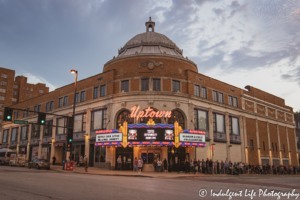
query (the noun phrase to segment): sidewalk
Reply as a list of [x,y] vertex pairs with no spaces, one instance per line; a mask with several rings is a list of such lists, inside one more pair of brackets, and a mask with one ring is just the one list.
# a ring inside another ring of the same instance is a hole
[[68,171],[62,170],[62,166],[56,165],[51,165],[51,170],[58,171],[56,172],[71,173],[90,174],[94,175],[115,176],[121,176],[138,177],[159,178],[174,178],[195,177],[243,177],[247,176],[248,177],[256,177],[260,178],[268,176],[277,176],[275,175],[261,175],[251,174],[231,175],[222,174],[206,175],[201,173],[199,174],[192,174],[181,172],[170,172],[166,173],[162,172],[158,173],[159,172],[142,172],[139,176],[137,171],[133,171],[123,170],[124,171],[116,170],[110,170],[99,168],[94,167],[90,167],[88,168],[88,172],[85,172],[85,168],[83,167],[74,167],[73,171]]

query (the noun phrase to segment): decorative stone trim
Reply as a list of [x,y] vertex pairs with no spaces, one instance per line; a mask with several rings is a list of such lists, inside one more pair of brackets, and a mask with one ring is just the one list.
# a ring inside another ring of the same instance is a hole
[[268,108],[268,112],[273,115],[274,113],[275,115],[275,111],[270,111]]
[[153,107],[154,103],[154,101],[148,101],[148,105],[149,107]]
[[61,90],[60,94],[61,93],[62,94],[66,92],[68,90],[67,89]]
[[246,102],[245,102],[247,107],[249,108],[253,108],[253,104],[251,105]]
[[260,108],[259,104],[257,107],[259,111],[263,112],[265,110],[264,106],[263,108]]
[[155,68],[156,67],[162,66],[160,67],[163,68],[163,63],[161,62],[157,62],[151,59],[145,62],[140,62],[139,65],[139,69],[141,66],[145,67],[147,66],[149,70],[151,70]]
[[230,89],[231,92],[235,92],[235,90],[231,88]]
[[121,107],[124,108],[126,107],[126,102],[124,101],[125,102],[121,102]]
[[197,76],[197,80],[199,80],[201,82],[205,82],[205,79],[198,77]]
[[176,109],[177,108],[181,107],[180,106],[180,102],[175,102]]
[[97,82],[103,80],[103,77],[99,77],[101,78],[97,78],[96,81]]
[[278,111],[277,113],[278,115],[283,118],[284,116],[284,115],[279,113]]
[[292,120],[292,117],[287,115],[286,114],[287,119]]

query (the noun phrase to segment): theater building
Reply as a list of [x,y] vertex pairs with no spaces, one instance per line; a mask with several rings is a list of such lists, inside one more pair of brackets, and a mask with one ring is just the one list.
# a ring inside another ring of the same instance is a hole
[[[154,159],[161,158],[172,159],[179,165],[186,159],[208,159],[259,164],[267,164],[276,165],[283,164],[298,165],[299,156],[297,152],[295,126],[292,107],[285,105],[285,100],[251,86],[247,86],[243,89],[228,84],[199,73],[197,66],[193,61],[183,56],[183,51],[165,35],[155,32],[155,23],[150,19],[146,24],[146,32],[136,35],[131,39],[118,51],[118,55],[110,60],[104,65],[101,73],[77,82],[76,105],[76,110],[73,140],[73,149],[75,160],[79,159],[80,154],[87,155],[90,166],[115,169],[117,156],[121,155],[125,169],[132,169],[132,164],[134,157],[142,157],[150,170]],[[27,147],[27,159],[31,161],[32,157],[51,158],[55,156],[59,164],[63,158],[64,145],[66,138],[66,129],[57,126],[65,126],[66,118],[62,116],[47,115],[47,126],[37,126],[37,115],[33,113],[21,112],[20,119],[29,121],[29,125],[21,125],[6,123],[0,135],[3,147],[16,148],[20,153]],[[15,104],[14,108],[34,110],[34,106],[41,106],[41,111],[60,115],[71,116],[73,107],[74,89],[74,83],[56,89],[56,90],[32,99]],[[192,133],[192,129],[204,133],[205,139],[204,145],[183,143],[176,147],[173,140],[169,141],[170,135],[175,128],[176,120],[181,128],[181,133]],[[97,135],[105,133],[116,133],[116,137],[123,137],[117,133],[125,130],[127,143],[126,149],[122,143],[108,143],[99,145],[96,141]],[[156,127],[146,126],[151,118],[154,122]],[[16,145],[12,146],[13,140],[17,141]],[[149,128],[156,128],[153,133]],[[125,128],[124,122],[128,123]]]

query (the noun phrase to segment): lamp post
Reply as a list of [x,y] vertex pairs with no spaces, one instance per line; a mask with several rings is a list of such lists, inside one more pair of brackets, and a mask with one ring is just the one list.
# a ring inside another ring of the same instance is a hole
[[[74,89],[74,96],[73,111],[73,117],[75,117],[75,111],[76,97],[77,82],[78,71],[74,70],[69,71],[74,74],[75,74],[75,78]],[[71,160],[73,158],[72,153],[72,149],[71,147],[70,152]]]

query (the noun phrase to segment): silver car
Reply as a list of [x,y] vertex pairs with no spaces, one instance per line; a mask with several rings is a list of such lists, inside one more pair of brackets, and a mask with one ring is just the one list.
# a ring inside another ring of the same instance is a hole
[[34,160],[28,163],[28,168],[30,169],[32,167],[37,169],[46,168],[48,170],[50,170],[50,162],[44,159],[34,159]]

